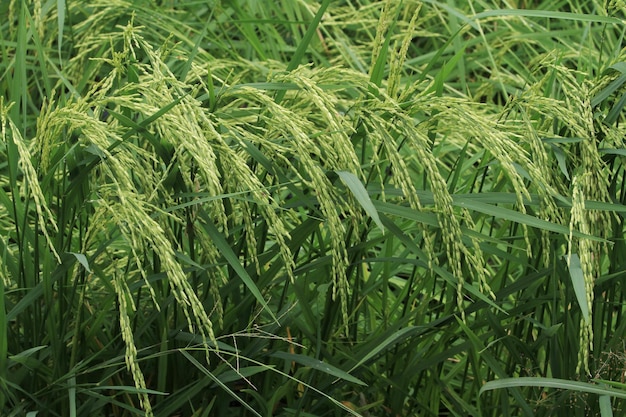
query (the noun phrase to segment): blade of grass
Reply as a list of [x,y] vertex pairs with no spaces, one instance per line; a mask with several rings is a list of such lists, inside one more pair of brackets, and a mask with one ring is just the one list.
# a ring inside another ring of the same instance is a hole
[[[323,0],[318,10],[304,35],[287,67],[288,72],[295,70],[300,64],[306,52],[313,37],[316,33],[325,12],[332,0]],[[280,103],[285,95],[286,91],[282,90],[275,95],[275,102]]]
[[212,223],[210,219],[205,219],[207,220],[204,226],[216,246],[222,255],[240,278],[254,297],[277,324],[278,320],[248,273],[244,268],[224,237]]
[[[287,67],[287,71],[292,71],[297,68],[305,54],[313,37],[316,33],[323,16],[331,2],[331,0],[323,0],[316,14],[310,24]],[[281,100],[277,100],[278,103]]]
[[384,351],[389,349],[409,337],[410,337],[411,333],[415,333],[421,331],[421,329],[414,326],[410,326],[397,331],[391,335],[370,351],[355,364],[348,372],[352,372],[353,371],[362,365],[366,363],[380,353]]
[[[467,326],[461,319],[457,318],[457,322],[463,331],[467,336],[473,347],[473,352],[476,354],[480,353],[480,359],[486,362],[488,366],[494,373],[496,375],[502,378],[507,374],[502,368],[498,360],[490,351],[489,347],[485,346],[478,335]],[[517,389],[520,387],[513,387],[513,395],[517,400],[525,415],[530,416],[534,415],[533,410],[523,397],[521,390]],[[481,393],[483,391],[484,385],[480,391]]]
[[613,417],[613,415],[611,403],[611,397],[607,395],[600,395],[599,399],[599,403],[600,407],[601,417]]
[[593,97],[591,101],[591,106],[595,107],[608,98],[609,96],[622,87],[622,86],[626,81],[626,62],[620,62],[609,67],[622,73],[619,77],[611,82],[608,86],[604,88]]
[[233,391],[227,386],[218,378],[214,375],[201,364],[192,356],[186,351],[182,349],[178,351],[193,365],[214,382],[232,398],[239,403],[248,410],[254,415],[258,417],[263,417],[244,400]]
[[4,410],[6,399],[5,394],[8,390],[6,383],[7,376],[8,338],[8,327],[7,316],[5,306],[5,293],[4,274],[0,274],[0,410]]
[[64,31],[65,21],[66,5],[65,0],[57,0],[57,11],[58,33],[57,39],[58,45],[59,66],[63,67],[62,52],[63,35]]
[[14,76],[10,86],[10,99],[16,103],[12,110],[11,117],[14,121],[21,121],[18,127],[23,136],[27,125],[28,88],[26,54],[28,50],[27,11],[26,6],[23,1],[20,10],[20,17],[18,26],[17,41],[15,56]]
[[577,13],[542,10],[520,9],[507,9],[490,10],[476,14],[471,18],[475,21],[491,17],[504,17],[509,16],[532,17],[537,17],[554,19],[580,21],[612,24],[619,25],[623,25],[623,21],[621,19],[595,14],[585,14]]
[[72,376],[68,381],[68,386],[69,408],[69,413],[70,417],[75,417],[77,416],[76,411],[76,381],[75,376]]
[[487,391],[507,388],[526,387],[554,388],[575,391],[626,399],[626,391],[613,389],[614,388],[604,387],[590,383],[577,381],[573,381],[555,378],[527,377],[520,377],[516,378],[506,378],[490,381],[484,384],[479,393],[480,395]]
[[[486,214],[494,217],[508,220],[517,223],[522,224],[544,230],[559,233],[567,236],[570,232],[568,227],[554,223],[526,214],[502,207],[494,206],[466,199],[455,200],[455,205]],[[579,232],[573,232],[578,237],[582,237],[599,242],[606,242],[606,240],[595,236],[586,235]]]
[[357,176],[349,172],[343,171],[335,171],[343,183],[348,187],[364,210],[369,215],[384,234],[384,227],[379,217],[378,213],[371,200],[364,186]]
[[359,379],[354,377],[348,373],[327,363],[320,361],[320,360],[303,355],[284,352],[279,351],[272,354],[270,356],[285,360],[287,362],[296,362],[313,369],[317,370],[346,381],[354,383],[359,385],[366,386],[367,384]]
[[585,281],[582,268],[578,254],[572,253],[569,258],[569,267],[570,277],[577,300],[582,313],[585,320],[589,320],[589,314],[590,314],[588,306]]

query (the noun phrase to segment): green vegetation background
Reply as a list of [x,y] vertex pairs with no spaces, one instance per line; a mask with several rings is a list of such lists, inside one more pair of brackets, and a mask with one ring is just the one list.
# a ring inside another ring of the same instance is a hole
[[557,416],[622,415],[626,391],[624,199],[626,195],[623,113],[626,76],[623,42],[626,5],[622,1],[528,0],[427,0],[137,1],[13,0],[0,2],[0,364],[0,416]]

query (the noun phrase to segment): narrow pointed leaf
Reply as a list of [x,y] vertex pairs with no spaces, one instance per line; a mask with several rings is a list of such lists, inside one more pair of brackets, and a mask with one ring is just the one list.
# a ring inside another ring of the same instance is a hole
[[571,254],[569,261],[569,268],[570,276],[576,297],[585,321],[589,319],[589,312],[587,300],[586,287],[582,268],[578,254]]
[[601,395],[606,395],[618,398],[626,399],[626,391],[601,386],[590,383],[552,378],[530,377],[518,377],[516,378],[508,378],[489,381],[480,389],[479,396],[486,391],[498,389],[517,387],[538,387],[562,389]]
[[369,353],[359,360],[357,364],[352,367],[349,372],[357,368],[381,352],[390,347],[398,343],[406,338],[409,333],[420,331],[420,328],[413,326],[407,327],[397,331],[386,339],[380,344],[369,352]]
[[611,402],[611,397],[607,395],[601,395],[599,398],[599,403],[601,415],[601,417],[613,417]]
[[271,356],[291,362],[292,361],[311,368],[325,373],[346,381],[354,383],[359,385],[366,386],[366,383],[344,371],[331,365],[314,358],[303,355],[284,352],[279,351],[271,355]]
[[349,189],[368,215],[370,216],[380,229],[384,232],[384,227],[379,217],[378,212],[374,206],[364,186],[357,176],[349,172],[343,171],[335,171],[341,180]]
[[58,38],[57,40],[58,44],[58,48],[59,62],[62,64],[61,54],[63,38],[64,27],[65,21],[65,14],[66,10],[65,6],[65,0],[57,0],[57,11],[58,33]]
[[79,263],[84,267],[87,272],[91,273],[92,271],[90,270],[89,263],[85,255],[78,253],[70,252],[70,254],[74,256]]
[[252,279],[244,268],[224,237],[210,221],[205,224],[206,229],[217,248],[253,295],[259,303],[270,315],[274,321],[278,322],[278,321]]
[[240,397],[212,373],[208,370],[199,362],[192,356],[184,350],[179,351],[198,369],[212,380],[222,389],[231,396],[231,397],[256,416],[261,417],[261,415],[255,410],[244,400]]

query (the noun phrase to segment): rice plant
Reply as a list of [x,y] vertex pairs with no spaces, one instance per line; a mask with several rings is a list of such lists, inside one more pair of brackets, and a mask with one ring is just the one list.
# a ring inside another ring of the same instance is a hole
[[622,109],[624,105],[623,8],[619,2],[544,1],[477,2],[399,1],[138,1],[50,2],[15,0],[1,3],[0,118],[1,127],[0,250],[0,408],[6,416],[227,416],[610,415],[624,408],[623,241],[624,190]]

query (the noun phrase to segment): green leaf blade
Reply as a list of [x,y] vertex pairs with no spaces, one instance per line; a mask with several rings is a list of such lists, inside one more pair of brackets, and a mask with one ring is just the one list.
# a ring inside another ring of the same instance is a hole
[[335,171],[341,180],[352,193],[364,210],[372,219],[384,234],[384,227],[379,217],[378,212],[369,196],[364,186],[357,176],[349,172],[343,171]]
[[570,276],[575,294],[582,313],[585,320],[588,321],[590,317],[590,314],[588,306],[585,280],[579,256],[575,253],[570,255],[569,260],[569,268]]
[[344,371],[338,368],[314,358],[299,354],[294,354],[280,351],[272,354],[271,356],[288,361],[292,361],[319,371],[346,381],[354,383],[363,386],[367,386],[366,383]]

